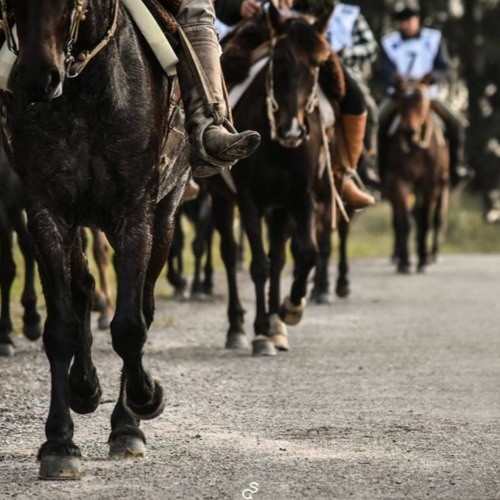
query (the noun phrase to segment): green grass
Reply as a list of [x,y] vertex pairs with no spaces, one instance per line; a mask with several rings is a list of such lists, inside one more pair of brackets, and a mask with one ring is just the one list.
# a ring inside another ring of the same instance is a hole
[[[480,200],[476,197],[460,194],[452,195],[447,226],[443,239],[441,253],[500,253],[500,227],[485,224],[482,216]],[[391,254],[392,248],[391,210],[388,203],[383,202],[374,207],[366,210],[357,216],[353,222],[349,245],[349,253],[352,258],[363,257],[387,257]],[[13,304],[13,316],[17,331],[19,331],[19,318],[21,310],[19,303],[22,290],[24,268],[20,253],[17,249],[15,255],[17,267],[17,275],[12,292]],[[184,228],[186,232],[185,267],[187,276],[191,276],[193,269],[193,258],[191,250],[191,243],[193,236],[193,230],[190,224],[184,221]],[[165,282],[165,272],[163,272],[157,287],[158,296],[170,296],[171,291]],[[222,269],[222,263],[219,250],[219,238],[217,234],[214,239],[214,264],[216,269]],[[41,308],[43,311],[43,301],[40,284],[37,279],[37,288]],[[88,257],[91,270],[96,276],[95,265],[91,256]],[[246,260],[250,260],[250,252],[246,243]],[[412,234],[412,244],[415,236]]]

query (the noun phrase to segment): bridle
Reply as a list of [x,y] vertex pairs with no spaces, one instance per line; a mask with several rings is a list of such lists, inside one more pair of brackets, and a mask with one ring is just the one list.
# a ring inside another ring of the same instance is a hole
[[[277,127],[275,114],[280,108],[275,96],[274,85],[274,77],[273,73],[274,67],[274,51],[276,43],[280,40],[286,37],[286,35],[280,35],[282,36],[272,38],[270,46],[269,60],[266,78],[266,100],[267,114],[270,127],[270,132],[271,140],[277,140]],[[311,114],[315,110],[318,105],[317,92],[319,73],[319,66],[315,68],[314,79],[312,87],[306,103],[305,110],[307,114]]]
[[[432,135],[434,131],[434,121],[432,118],[432,111],[429,104],[427,112],[418,129],[414,133],[411,138],[411,144],[403,140],[403,136],[400,134],[400,144],[402,151],[407,155],[410,151],[410,145],[412,145],[422,150],[426,150],[429,149],[431,143]],[[401,123],[399,125],[401,128]]]
[[[84,50],[75,56],[73,52],[74,47],[78,40],[79,31],[80,25],[86,18],[89,0],[75,0],[74,6],[72,11],[68,38],[65,51],[65,70],[67,78],[75,78],[82,72],[87,65],[100,51],[106,47],[114,36],[117,26],[120,0],[113,0],[113,11],[111,24],[104,36],[96,46],[90,50]],[[4,31],[7,45],[10,51],[17,55],[19,51],[11,26],[9,18],[9,12],[7,8],[7,0],[0,0],[0,28]]]

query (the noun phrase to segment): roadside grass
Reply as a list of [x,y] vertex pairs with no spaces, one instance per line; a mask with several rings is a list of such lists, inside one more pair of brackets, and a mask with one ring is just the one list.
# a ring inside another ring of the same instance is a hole
[[[449,214],[442,245],[441,254],[457,254],[500,253],[500,226],[488,225],[483,221],[480,198],[458,193],[451,197]],[[391,209],[387,202],[383,202],[357,215],[353,223],[349,243],[349,254],[351,258],[388,258],[392,251]],[[17,270],[12,292],[12,314],[15,331],[22,331],[20,317],[22,313],[20,302],[23,284],[24,268],[22,257],[16,245],[15,258]],[[186,233],[185,264],[186,276],[190,277],[193,271],[193,258],[191,250],[191,242],[193,238],[193,227],[184,220],[183,225]],[[165,280],[164,271],[158,281],[156,292],[159,297],[169,297],[173,292]],[[219,250],[220,240],[217,233],[213,241],[215,270],[223,268]],[[36,286],[39,299],[40,310],[44,312],[44,303],[38,276]],[[89,264],[92,273],[97,276],[95,263],[89,254]],[[247,241],[245,242],[245,259],[247,263],[251,259]],[[414,249],[414,234],[412,234],[411,244]],[[113,272],[110,281],[115,282]]]

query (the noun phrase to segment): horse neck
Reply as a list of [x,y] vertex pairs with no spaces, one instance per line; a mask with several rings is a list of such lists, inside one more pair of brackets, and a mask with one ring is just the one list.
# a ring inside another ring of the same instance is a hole
[[[86,19],[81,23],[79,36],[74,52],[77,55],[79,50],[90,50],[104,38],[112,23],[114,7],[117,0],[88,0]],[[123,6],[119,6],[120,12],[118,22],[118,26],[122,25],[128,17],[124,12]],[[117,29],[114,36],[119,37],[119,29]]]

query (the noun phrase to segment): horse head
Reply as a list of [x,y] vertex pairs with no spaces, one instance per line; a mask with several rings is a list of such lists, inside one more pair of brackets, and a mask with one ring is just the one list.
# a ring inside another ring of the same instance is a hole
[[395,78],[396,86],[396,95],[399,105],[401,119],[400,128],[404,135],[415,142],[420,141],[420,134],[424,127],[429,115],[431,105],[431,101],[429,95],[429,85],[431,81],[431,75],[427,75],[419,80],[405,79],[397,74]]
[[331,50],[325,35],[327,25],[331,12],[327,13],[319,18],[314,24],[310,24],[306,19],[300,17],[284,18],[271,2],[269,10],[269,20],[271,31],[271,51],[267,79],[267,92],[268,114],[271,126],[271,137],[280,143],[283,147],[294,148],[299,146],[307,136],[307,115],[314,110],[316,102],[316,90],[318,82],[319,68],[331,56]]
[[49,101],[61,95],[65,78],[77,76],[85,66],[100,50],[106,46],[112,37],[116,28],[118,12],[118,0],[114,0],[114,14],[111,20],[105,21],[109,25],[100,27],[101,39],[95,33],[91,36],[98,38],[87,49],[74,55],[73,51],[78,41],[80,24],[86,18],[90,0],[0,0],[5,7],[2,14],[3,25],[8,24],[11,12],[16,24],[18,40],[18,57],[12,73],[12,84],[14,91],[23,93],[29,102],[42,101]]

